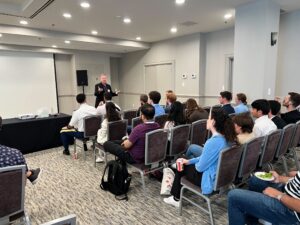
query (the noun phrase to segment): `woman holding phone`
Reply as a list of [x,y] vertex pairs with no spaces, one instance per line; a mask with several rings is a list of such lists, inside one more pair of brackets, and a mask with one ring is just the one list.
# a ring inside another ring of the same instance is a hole
[[187,160],[188,159],[181,158],[177,159],[177,163],[181,163],[184,167],[176,173],[171,191],[171,196],[164,199],[164,203],[165,202],[179,208],[179,203],[181,186],[180,181],[182,176],[186,176],[189,181],[195,184],[200,186],[203,194],[210,194],[213,192],[213,188],[215,180],[216,172],[219,156],[220,151],[230,146],[230,143],[236,142],[236,135],[233,122],[225,112],[221,109],[216,109],[212,111],[207,122],[207,129],[211,131],[212,137],[205,142],[201,156]]

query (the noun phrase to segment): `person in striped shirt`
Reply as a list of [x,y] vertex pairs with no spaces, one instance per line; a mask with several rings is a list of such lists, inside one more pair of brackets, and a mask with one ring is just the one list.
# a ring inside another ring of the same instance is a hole
[[258,218],[268,222],[274,225],[279,224],[281,225],[286,224],[291,225],[300,223],[300,172],[296,171],[290,172],[288,177],[286,176],[280,176],[276,171],[270,171],[273,175],[274,179],[272,182],[268,181],[264,181],[254,176],[249,180],[249,190],[235,189],[230,191],[228,195],[228,209],[229,225],[258,224]]

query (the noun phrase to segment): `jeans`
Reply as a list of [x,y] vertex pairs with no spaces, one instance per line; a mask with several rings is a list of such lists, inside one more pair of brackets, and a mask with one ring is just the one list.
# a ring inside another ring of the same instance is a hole
[[136,163],[134,159],[132,157],[129,152],[124,149],[121,145],[121,143],[124,141],[106,141],[103,146],[106,153],[107,152],[108,152],[118,157],[121,161],[126,162],[130,164],[132,164]]
[[61,135],[61,140],[63,144],[65,151],[69,151],[69,145],[73,143],[74,142],[74,138],[78,138],[80,139],[84,138],[84,132],[62,132]]
[[228,195],[228,209],[229,225],[258,224],[258,219],[262,219],[271,223],[274,225],[279,224],[277,225],[289,224],[287,225],[297,224],[298,221],[293,211],[289,209],[278,200],[261,193],[264,189],[268,187],[272,187],[278,190],[283,191],[284,185],[265,181],[259,179],[255,177],[251,177],[249,184],[249,190],[235,189],[230,191]]
[[186,153],[187,154],[185,154],[188,159],[199,157],[202,153],[203,149],[202,147],[198,145],[193,144],[191,145],[190,145]]

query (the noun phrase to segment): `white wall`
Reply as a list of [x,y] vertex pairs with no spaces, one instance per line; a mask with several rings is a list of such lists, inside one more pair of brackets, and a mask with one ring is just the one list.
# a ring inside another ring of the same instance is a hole
[[279,34],[278,59],[278,66],[276,88],[276,96],[284,96],[291,91],[300,92],[300,46],[299,42],[300,38],[300,11],[296,11],[288,14],[281,15]]

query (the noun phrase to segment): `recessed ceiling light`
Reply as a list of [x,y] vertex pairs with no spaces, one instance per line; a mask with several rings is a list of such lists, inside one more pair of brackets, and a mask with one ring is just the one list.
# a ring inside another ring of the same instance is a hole
[[2,34],[0,32],[0,37],[2,37]]
[[224,17],[224,19],[230,19],[232,16],[232,14],[225,14]]
[[20,24],[25,25],[29,24],[28,23],[26,20],[22,20],[21,19]]
[[170,29],[171,33],[176,33],[177,32],[177,28],[175,27],[173,27]]
[[81,4],[80,4],[82,8],[89,8],[90,6],[91,5],[87,2],[81,2]]
[[185,0],[177,0],[174,2],[178,5],[181,5],[185,3]]
[[52,45],[52,48],[57,48],[57,46],[56,45]]
[[137,35],[136,40],[140,41],[142,39],[140,38],[142,37],[138,36]]
[[63,15],[64,17],[69,19],[70,18],[73,16],[69,13],[64,13]]
[[70,41],[68,40],[63,41],[67,44],[70,44]]
[[123,20],[123,22],[127,24],[131,23],[131,19],[127,17],[126,16]]
[[92,29],[91,34],[96,35],[98,34],[98,31],[94,30],[93,31]]

